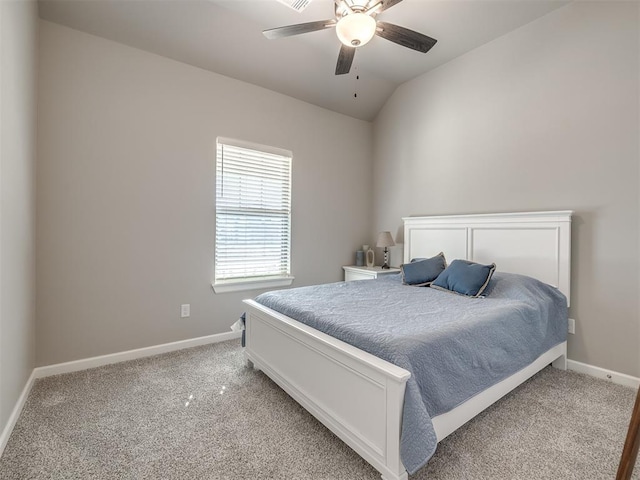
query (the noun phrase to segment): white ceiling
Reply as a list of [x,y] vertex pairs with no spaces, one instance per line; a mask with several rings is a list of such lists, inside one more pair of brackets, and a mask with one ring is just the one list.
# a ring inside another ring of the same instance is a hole
[[563,0],[405,0],[379,15],[378,20],[394,23],[420,32],[439,40],[429,53],[423,54],[376,37],[371,42],[357,50],[350,75],[335,76],[334,71],[340,44],[332,29],[269,41],[260,32],[265,29],[286,25],[333,18],[333,0],[313,0],[303,13],[299,13],[274,0],[39,0],[41,18],[257,85],[360,119],[372,120],[397,86],[568,3]]

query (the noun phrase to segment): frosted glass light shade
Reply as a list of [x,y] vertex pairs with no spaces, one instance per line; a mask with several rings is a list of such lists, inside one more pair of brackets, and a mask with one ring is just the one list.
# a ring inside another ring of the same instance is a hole
[[336,32],[339,39],[344,45],[352,47],[357,47],[367,44],[373,37],[376,30],[376,21],[369,15],[362,13],[352,13],[341,18],[336,25]]

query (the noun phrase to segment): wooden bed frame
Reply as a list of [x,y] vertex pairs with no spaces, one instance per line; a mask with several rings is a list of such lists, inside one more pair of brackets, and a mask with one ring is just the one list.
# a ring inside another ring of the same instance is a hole
[[[408,475],[400,459],[400,434],[405,385],[411,373],[403,369],[250,300],[246,300],[246,355],[256,368],[261,370],[382,474],[383,480],[407,480]],[[498,270],[529,275],[559,288],[569,300],[570,278],[571,211],[445,216],[404,218],[404,262],[416,257],[429,257],[443,251],[448,260],[462,258],[482,263],[496,262]],[[438,442],[546,366],[551,363],[557,368],[566,369],[566,341],[544,353],[530,365],[446,413],[432,418]]]

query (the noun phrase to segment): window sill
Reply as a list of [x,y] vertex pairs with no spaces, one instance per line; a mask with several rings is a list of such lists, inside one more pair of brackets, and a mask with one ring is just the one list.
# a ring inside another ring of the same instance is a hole
[[247,280],[232,280],[220,282],[212,284],[215,294],[252,290],[287,286],[291,285],[295,277],[290,276],[288,277],[280,277],[272,278],[268,277],[262,278],[258,278]]

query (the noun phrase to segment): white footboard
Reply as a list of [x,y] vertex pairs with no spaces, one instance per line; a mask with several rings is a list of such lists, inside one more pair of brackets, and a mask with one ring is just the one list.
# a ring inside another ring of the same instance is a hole
[[320,421],[381,473],[383,478],[389,480],[407,479],[408,475],[400,459],[399,449],[402,409],[406,382],[410,376],[409,372],[403,369],[269,309],[251,300],[244,300],[247,306],[246,327],[247,331],[246,356],[259,368]]
[[[374,356],[250,300],[245,300],[247,337],[246,354],[251,361],[305,408],[382,474],[384,480],[407,480],[408,476],[400,459],[400,437],[405,385],[410,376],[408,371]],[[552,362],[556,368],[566,368],[566,341],[540,355],[533,363],[446,413],[433,418],[433,424],[439,441],[447,436],[482,411]]]

